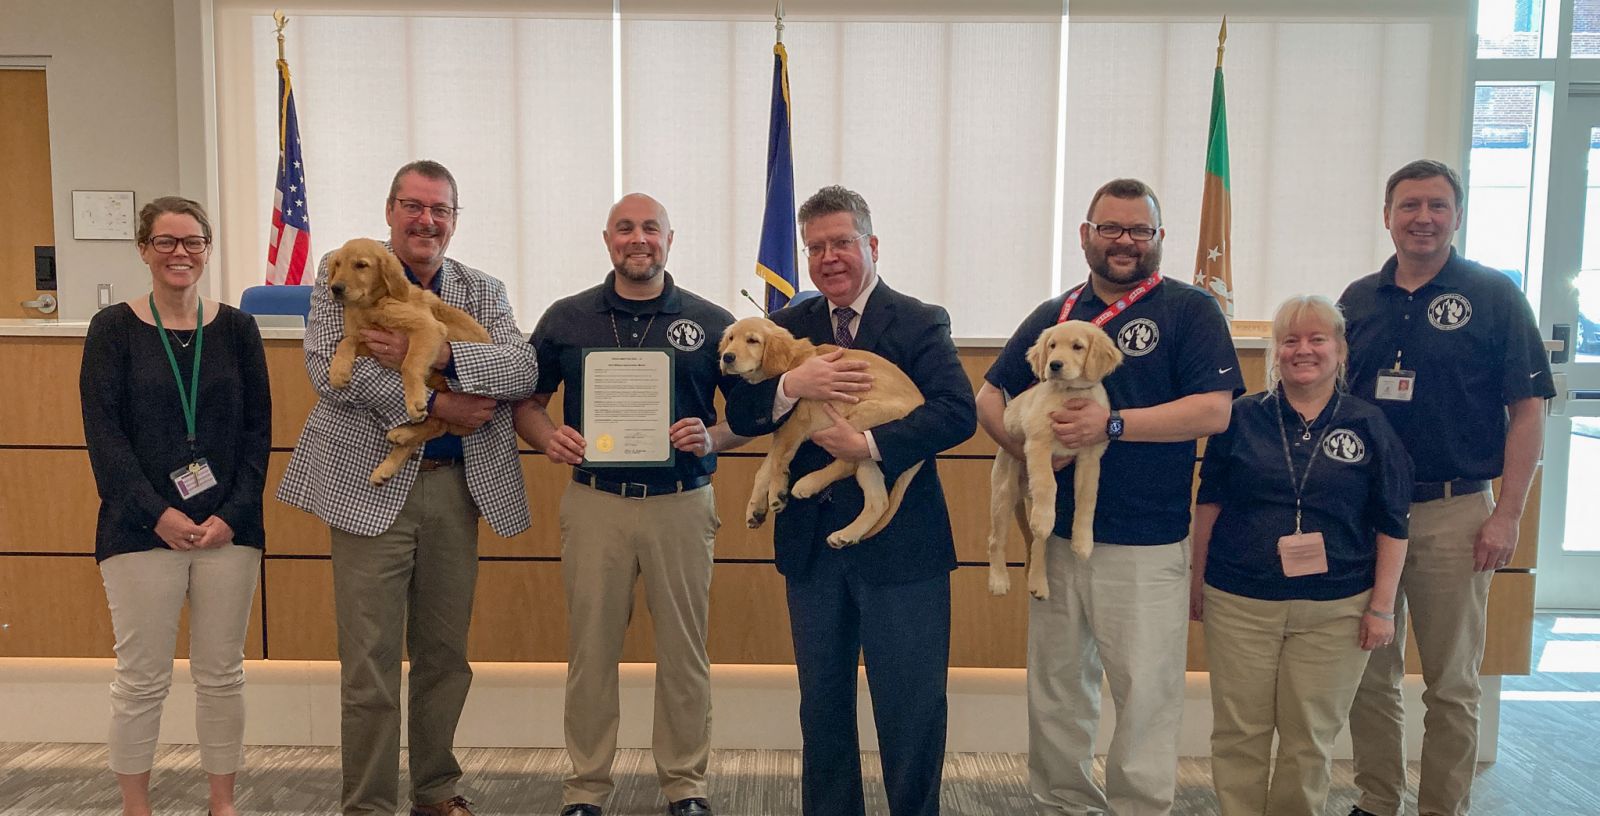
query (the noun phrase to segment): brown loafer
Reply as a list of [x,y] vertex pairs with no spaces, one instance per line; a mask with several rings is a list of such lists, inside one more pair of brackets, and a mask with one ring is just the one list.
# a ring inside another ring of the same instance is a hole
[[445,801],[430,805],[414,804],[411,810],[411,816],[475,816],[470,809],[470,802],[460,795]]

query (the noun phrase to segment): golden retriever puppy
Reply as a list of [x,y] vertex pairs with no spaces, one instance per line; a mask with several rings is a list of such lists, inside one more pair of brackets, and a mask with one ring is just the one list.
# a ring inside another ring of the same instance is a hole
[[1049,598],[1045,564],[1046,542],[1056,523],[1056,483],[1053,456],[1074,456],[1076,463],[1074,486],[1075,503],[1071,541],[1072,550],[1079,559],[1088,559],[1093,549],[1093,523],[1097,501],[1100,461],[1108,444],[1104,442],[1077,450],[1063,447],[1055,436],[1049,414],[1069,399],[1086,398],[1109,408],[1109,401],[1102,380],[1121,364],[1123,357],[1113,340],[1100,328],[1086,321],[1069,321],[1046,328],[1025,355],[1040,383],[1012,399],[1004,411],[1004,425],[1011,438],[1022,440],[1027,462],[1020,462],[1003,448],[998,451],[991,473],[991,527],[988,545],[991,593],[1002,596],[1010,589],[1004,554],[1012,515],[1022,529],[1027,546],[1027,586],[1033,598]]
[[435,294],[410,283],[399,260],[377,240],[353,238],[329,256],[328,286],[331,296],[343,305],[344,333],[329,364],[329,385],[341,389],[349,384],[356,356],[371,356],[359,333],[364,328],[380,328],[408,335],[408,349],[400,369],[407,413],[414,423],[391,430],[386,438],[395,447],[369,477],[373,485],[381,485],[394,475],[422,444],[447,432],[466,435],[472,430],[427,417],[427,387],[448,391],[445,378],[432,367],[443,344],[449,341],[491,342],[488,332],[465,311],[444,303]]
[[[887,490],[881,469],[875,461],[834,462],[801,478],[791,489],[789,467],[799,447],[812,433],[833,424],[821,401],[801,399],[788,420],[773,435],[771,449],[757,472],[747,511],[748,527],[760,527],[769,512],[782,512],[790,496],[805,500],[834,482],[853,474],[863,490],[864,506],[859,516],[845,527],[829,535],[827,542],[835,548],[850,546],[879,532],[893,517],[921,463],[910,468],[898,478],[891,493]],[[816,346],[763,317],[753,317],[737,321],[726,330],[719,345],[721,371],[757,383],[784,374],[810,358],[839,349],[832,345]],[[889,360],[867,351],[847,349],[843,358],[867,361],[873,384],[858,403],[832,402],[833,407],[856,430],[863,431],[905,416],[925,400],[910,378]]]

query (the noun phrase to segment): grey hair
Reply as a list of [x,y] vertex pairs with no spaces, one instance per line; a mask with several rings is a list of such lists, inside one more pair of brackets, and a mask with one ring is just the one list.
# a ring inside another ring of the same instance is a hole
[[839,185],[824,186],[805,201],[797,211],[797,220],[802,229],[811,221],[820,217],[841,212],[850,213],[855,227],[861,235],[872,235],[871,213],[867,203],[860,194]]

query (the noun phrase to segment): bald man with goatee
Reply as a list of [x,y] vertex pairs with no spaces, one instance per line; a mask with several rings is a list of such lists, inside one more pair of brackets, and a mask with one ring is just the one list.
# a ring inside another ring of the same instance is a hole
[[[531,339],[541,366],[534,396],[516,406],[516,432],[555,463],[573,466],[572,480],[561,501],[562,568],[570,626],[564,738],[574,770],[563,786],[562,816],[600,816],[613,789],[612,770],[619,722],[618,665],[638,579],[642,578],[655,632],[656,675],[653,753],[669,816],[709,816],[705,776],[709,755],[711,708],[706,644],[713,544],[718,524],[711,484],[717,452],[743,443],[717,417],[713,392],[733,385],[719,370],[715,342],[734,319],[726,310],[679,287],[665,267],[674,236],[666,209],[651,197],[636,193],[624,197],[611,207],[602,235],[613,266],[599,285],[554,303],[541,319]],[[662,464],[601,466],[587,458],[612,448],[605,434],[585,436],[582,419],[585,349],[667,350],[674,373],[670,462]],[[554,392],[564,384],[563,423],[558,426],[546,410]]]

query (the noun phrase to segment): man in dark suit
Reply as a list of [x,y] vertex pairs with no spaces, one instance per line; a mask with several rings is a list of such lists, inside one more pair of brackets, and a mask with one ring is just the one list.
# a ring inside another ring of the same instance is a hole
[[[848,524],[863,508],[863,494],[854,480],[843,480],[807,500],[792,499],[775,520],[775,560],[785,578],[801,695],[803,813],[807,816],[864,816],[856,706],[857,660],[864,655],[880,748],[889,809],[893,816],[937,815],[947,719],[946,685],[950,630],[950,572],[956,565],[952,534],[934,456],[966,440],[976,429],[976,415],[970,384],[958,361],[947,311],[892,290],[877,277],[878,237],[872,233],[869,207],[859,194],[833,185],[808,198],[797,213],[812,281],[823,296],[776,312],[771,319],[802,339],[873,351],[899,366],[915,383],[927,401],[906,417],[861,433],[842,421],[811,436],[794,458],[790,475],[794,481],[836,459],[877,461],[889,485],[916,463],[923,463],[892,522],[877,535],[846,549],[830,549],[825,537]],[[734,433],[744,436],[766,435],[784,422],[797,399],[854,401],[872,385],[863,365],[830,354],[817,357],[777,379],[734,388],[727,414]]]

